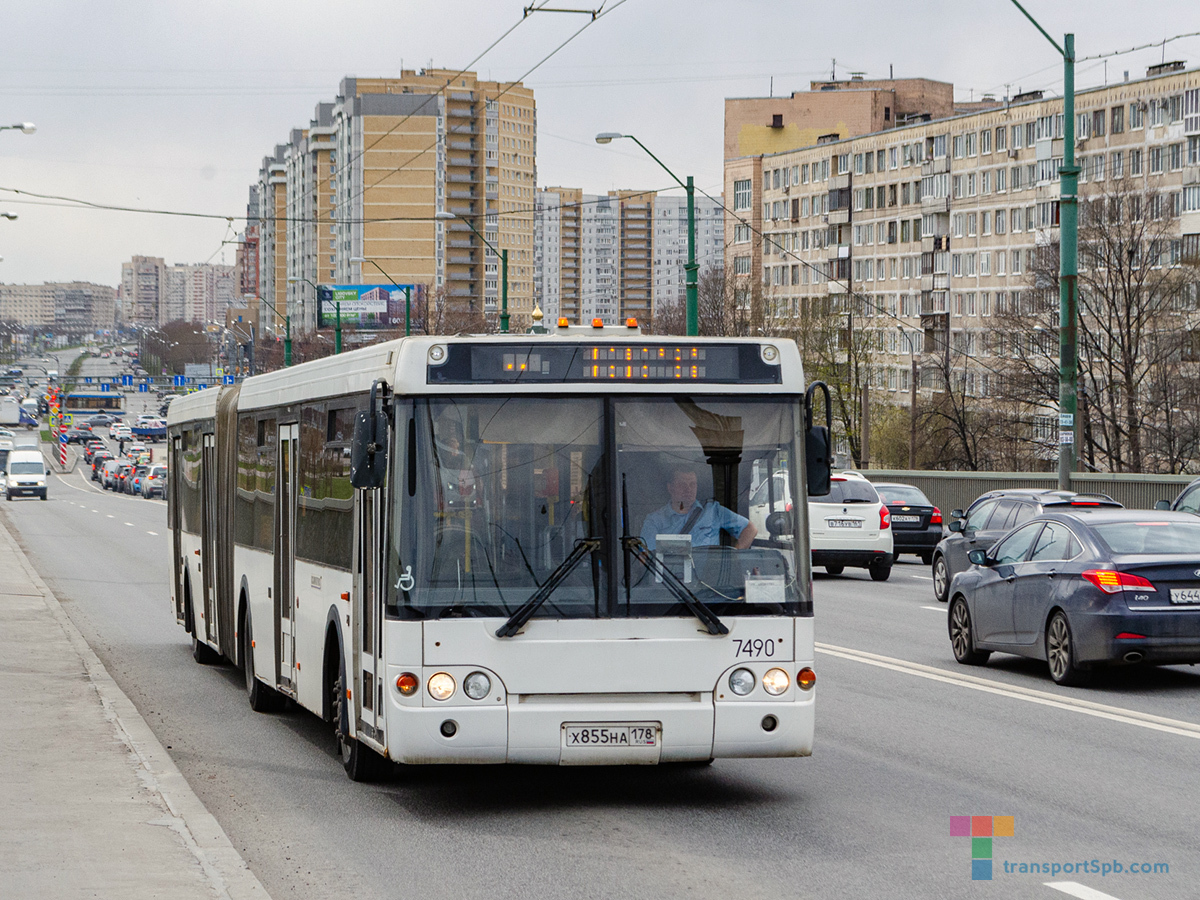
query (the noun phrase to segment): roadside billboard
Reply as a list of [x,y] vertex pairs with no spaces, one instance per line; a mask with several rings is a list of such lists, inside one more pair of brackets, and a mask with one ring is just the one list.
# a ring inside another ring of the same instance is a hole
[[389,285],[345,285],[323,286],[318,290],[318,328],[334,327],[340,311],[340,319],[343,326],[352,325],[360,329],[381,329],[403,327],[405,318],[406,287],[411,294],[411,303],[414,309],[424,294],[425,286],[421,284]]

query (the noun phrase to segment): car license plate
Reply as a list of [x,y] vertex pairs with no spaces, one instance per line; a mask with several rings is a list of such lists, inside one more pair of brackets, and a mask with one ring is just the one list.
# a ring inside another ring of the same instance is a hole
[[563,727],[563,744],[567,749],[602,747],[622,748],[639,747],[656,747],[658,740],[658,723],[608,724],[599,723],[581,724],[566,723]]
[[921,520],[921,516],[909,515],[894,515],[890,516],[893,523],[919,523]]
[[1190,589],[1170,589],[1170,599],[1173,604],[1200,604],[1200,589],[1196,588]]
[[826,523],[829,528],[862,528],[862,520],[858,519],[826,519]]

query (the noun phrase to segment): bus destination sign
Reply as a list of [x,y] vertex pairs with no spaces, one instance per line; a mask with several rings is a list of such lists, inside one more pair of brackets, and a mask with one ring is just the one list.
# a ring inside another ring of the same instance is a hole
[[650,384],[691,383],[728,384],[732,383],[777,384],[782,380],[780,365],[765,363],[757,344],[708,344],[698,345],[642,343],[636,344],[452,344],[448,345],[444,362],[427,366],[427,383],[434,384],[562,383],[645,383]]

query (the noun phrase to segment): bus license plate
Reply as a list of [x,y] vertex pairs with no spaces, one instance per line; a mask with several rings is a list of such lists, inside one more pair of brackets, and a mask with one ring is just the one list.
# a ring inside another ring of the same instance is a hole
[[1173,604],[1200,604],[1200,589],[1170,589],[1170,599]]
[[856,519],[826,519],[827,526],[831,528],[862,528],[862,520]]
[[601,747],[622,748],[657,746],[658,728],[656,723],[616,724],[593,723],[589,724],[572,724],[568,723],[563,726],[563,737],[564,747],[568,749]]

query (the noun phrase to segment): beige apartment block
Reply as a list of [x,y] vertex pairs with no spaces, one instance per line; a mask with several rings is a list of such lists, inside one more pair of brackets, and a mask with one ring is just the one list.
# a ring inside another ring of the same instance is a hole
[[45,328],[58,334],[79,335],[96,330],[113,328],[115,323],[117,288],[85,282],[70,282],[33,285],[0,285],[0,321],[11,321],[25,327]]
[[[912,348],[918,354],[950,346],[964,364],[969,393],[985,398],[992,389],[987,358],[1011,352],[1014,341],[1033,340],[1033,335],[1003,334],[997,312],[1017,307],[1028,288],[1036,247],[1057,238],[1063,120],[1062,100],[1031,94],[981,112],[892,129],[788,152],[728,161],[726,189],[736,213],[728,225],[727,266],[750,284],[757,281],[777,314],[789,315],[827,297],[860,328],[874,332],[880,360],[872,387],[907,402]],[[1200,256],[1200,70],[1185,70],[1181,62],[1152,68],[1146,78],[1077,92],[1075,106],[1081,201],[1100,194],[1117,180],[1159,193],[1161,208],[1150,213],[1165,218],[1174,236],[1161,248],[1163,266]]]
[[534,257],[533,231],[536,177],[536,109],[532,91],[517,83],[481,81],[472,73],[430,69],[402,71],[396,78],[343,78],[335,101],[319,104],[307,129],[296,129],[265,163],[258,182],[251,190],[251,205],[259,211],[247,227],[255,229],[258,248],[259,296],[272,301],[281,315],[291,314],[293,327],[315,327],[315,286],[334,284],[424,284],[430,292],[441,290],[461,306],[494,317],[500,309],[500,256],[486,245],[508,251],[509,303],[514,325],[528,324],[533,305]]
[[162,258],[135,255],[130,261],[122,264],[122,274],[120,292],[120,314],[124,323],[150,326],[162,325],[161,313],[164,307],[167,290],[166,264]]

